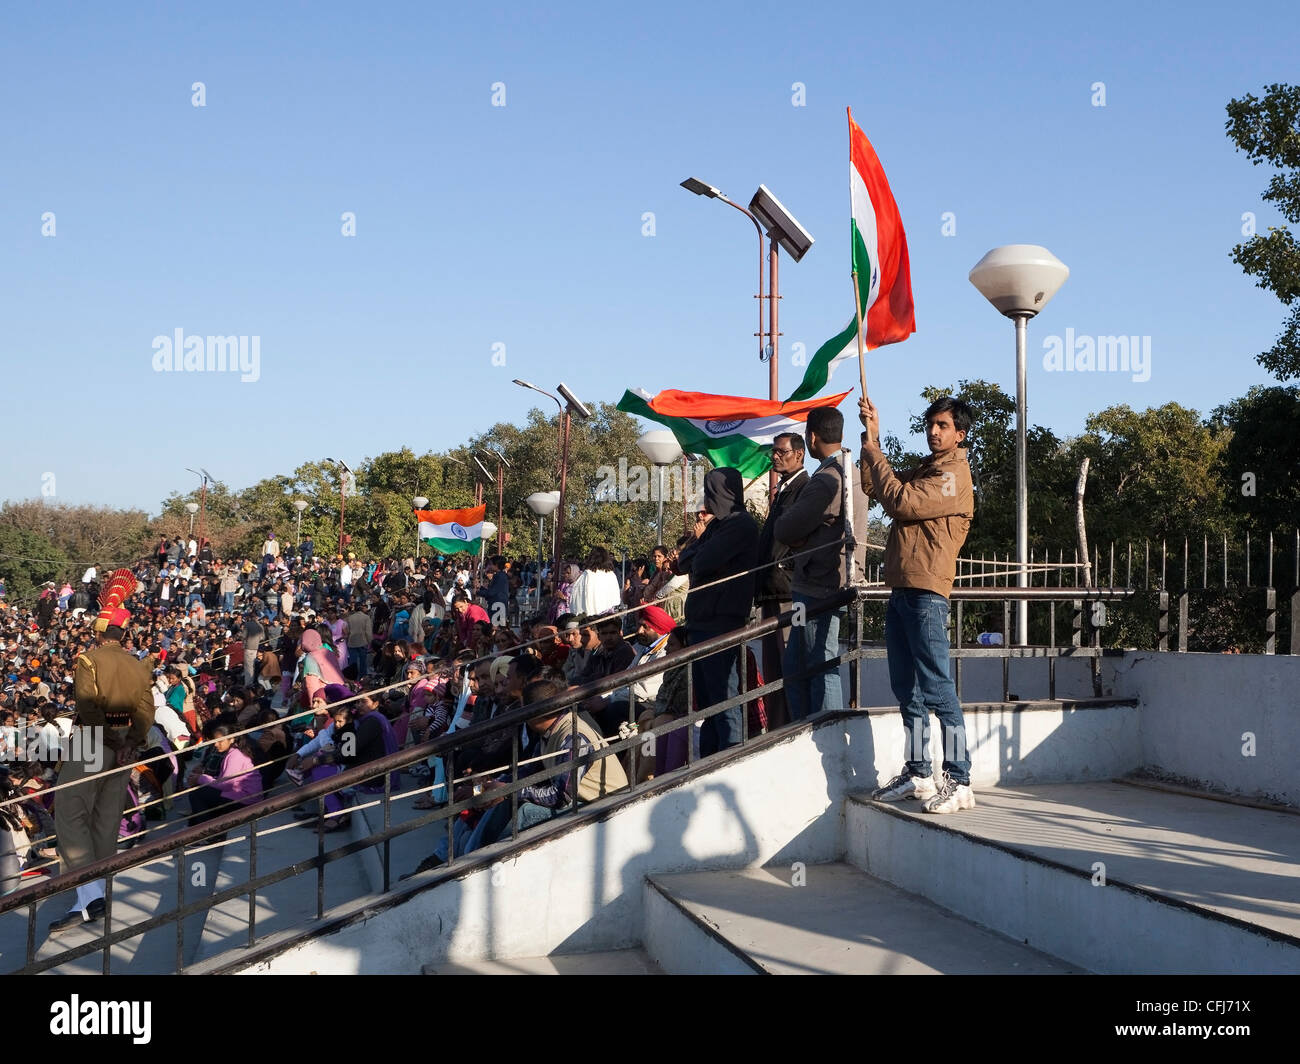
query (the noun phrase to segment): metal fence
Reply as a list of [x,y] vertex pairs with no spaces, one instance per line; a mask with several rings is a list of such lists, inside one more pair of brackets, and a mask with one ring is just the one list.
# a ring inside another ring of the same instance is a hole
[[[483,806],[486,799],[463,791],[477,779],[508,774],[508,783],[493,793],[511,801],[510,835],[518,838],[519,790],[557,776],[556,764],[521,761],[520,731],[529,721],[569,713],[571,728],[584,699],[627,687],[630,724],[646,706],[636,698],[634,683],[721,652],[738,649],[740,692],[736,697],[693,711],[651,733],[660,744],[677,729],[690,729],[711,716],[740,708],[741,743],[709,759],[731,758],[765,736],[751,732],[747,707],[753,700],[783,690],[790,678],[773,680],[746,690],[745,648],[793,622],[794,611],[700,643],[670,655],[399,752],[323,780],[292,789],[172,835],[152,838],[102,861],[0,897],[0,915],[26,909],[26,957],[13,973],[32,974],[99,952],[104,974],[112,974],[112,947],[171,924],[175,929],[175,971],[185,971],[186,918],[239,898],[248,899],[247,948],[227,963],[229,970],[251,963],[259,945],[257,902],[259,893],[289,877],[314,877],[317,922],[326,918],[325,889],[327,870],[336,863],[373,846],[379,853],[385,895],[392,888],[391,843],[400,835],[418,831],[447,838],[448,865],[431,876],[456,875],[474,855],[455,856],[454,821],[465,810]],[[1134,590],[1118,588],[956,588],[954,671],[960,689],[963,660],[985,657],[1002,659],[1004,701],[1011,659],[1042,658],[1048,672],[1049,697],[1055,698],[1055,669],[1058,658],[1086,658],[1091,664],[1095,696],[1099,694],[1100,629],[1092,623],[1098,608],[1132,599]],[[1022,647],[965,645],[961,637],[963,611],[992,604],[1006,613],[1021,598],[1041,607],[1064,606],[1070,616],[1058,642],[1054,626],[1048,644]],[[100,937],[38,960],[37,909],[43,900],[98,879],[106,880],[104,930]],[[825,667],[847,670],[846,706],[859,707],[863,663],[885,657],[884,645],[867,640],[868,609],[889,597],[887,588],[869,588],[845,593],[800,615],[803,620],[828,610],[849,610],[839,655]],[[115,925],[113,884],[125,871],[160,862],[175,866],[176,905],[124,928]],[[310,802],[320,807],[315,856],[271,871],[259,867],[257,839],[270,818]],[[327,849],[324,796],[354,790],[366,781],[383,783],[368,805],[382,810],[382,829]],[[186,899],[187,859],[203,848],[248,841],[248,879],[199,898]],[[443,758],[449,785],[442,789],[440,803],[430,813],[394,824],[393,805],[436,789],[416,780],[412,789],[393,790],[391,773],[435,756]],[[633,734],[564,764],[574,793],[578,767],[612,754],[626,759],[629,787],[608,801],[626,800],[647,785],[637,783],[648,735]],[[510,761],[470,775],[457,775],[456,762],[468,747],[509,730]],[[686,772],[699,760],[694,742],[686,741]],[[686,669],[687,703],[694,706],[694,668]]]

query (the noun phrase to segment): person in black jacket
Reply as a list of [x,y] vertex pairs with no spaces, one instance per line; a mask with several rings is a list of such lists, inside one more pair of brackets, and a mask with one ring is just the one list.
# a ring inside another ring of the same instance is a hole
[[[793,505],[809,478],[804,470],[805,442],[799,433],[782,433],[773,439],[772,465],[779,478],[770,502],[768,514],[760,533],[758,548],[758,565],[763,566],[756,575],[755,603],[764,619],[774,618],[791,609],[791,579],[794,562],[786,559],[792,553],[789,547],[775,539],[775,525],[778,518]],[[782,660],[785,649],[784,631],[780,628],[763,639],[763,681],[770,682],[783,677]],[[782,725],[789,720],[784,693],[777,691],[765,697],[770,729]]]
[[798,675],[826,662],[838,654],[839,615],[837,611],[824,611],[808,617],[822,601],[844,588],[844,541],[846,534],[843,505],[844,475],[841,458],[843,415],[833,408],[819,408],[810,412],[807,419],[808,449],[820,464],[797,498],[775,521],[775,538],[798,555],[793,566],[792,597],[795,612],[783,662],[786,699],[791,719],[798,720],[821,711],[841,708],[843,699],[838,669],[828,668],[800,679]]
[[[681,551],[678,561],[679,571],[690,575],[691,590],[686,599],[685,616],[693,645],[746,626],[755,594],[753,568],[757,562],[759,531],[756,523],[744,506],[742,478],[738,470],[726,467],[709,471],[704,480],[705,511],[696,519],[695,540]],[[693,663],[696,703],[702,709],[739,695],[739,647],[733,647]],[[740,743],[742,734],[742,707],[737,706],[705,719],[700,729],[700,754],[704,757]],[[702,586],[732,577],[713,587]]]

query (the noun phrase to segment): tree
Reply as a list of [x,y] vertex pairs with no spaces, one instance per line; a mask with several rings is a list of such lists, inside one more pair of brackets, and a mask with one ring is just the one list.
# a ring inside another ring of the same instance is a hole
[[1181,538],[1193,530],[1212,533],[1229,532],[1232,522],[1228,509],[1226,487],[1221,471],[1222,454],[1230,435],[1221,428],[1203,423],[1196,411],[1172,403],[1138,412],[1125,405],[1112,406],[1087,418],[1084,433],[1069,444],[1070,461],[1074,468],[1085,455],[1091,459],[1087,499],[1089,542],[1100,547],[1103,543]]
[[[599,490],[623,459],[628,467],[648,467],[648,461],[635,445],[640,432],[636,419],[607,403],[595,403],[591,420],[573,422],[570,435],[566,498],[564,557],[583,557],[595,545],[627,550],[630,557],[645,557],[654,543],[657,504],[647,492],[644,497],[606,498]],[[504,526],[512,535],[510,554],[537,554],[537,519],[524,500],[535,491],[557,490],[560,447],[558,418],[545,418],[540,410],[532,410],[526,428],[501,423],[470,442],[469,450],[483,454],[490,448],[501,448],[512,465],[505,471]],[[494,521],[497,508],[493,485],[485,485],[489,519]],[[666,524],[675,504],[664,503]],[[650,486],[658,482],[651,475],[645,482]],[[495,466],[482,459],[494,476]],[[549,542],[542,553],[549,555]],[[669,477],[664,476],[667,494]]]
[[[1278,168],[1262,198],[1276,205],[1285,220],[1300,224],[1300,87],[1274,83],[1268,86],[1262,100],[1251,94],[1228,102],[1226,131],[1238,150],[1245,152],[1255,166],[1266,162]],[[1257,286],[1271,291],[1288,307],[1300,299],[1300,247],[1289,228],[1270,226],[1266,235],[1254,234],[1233,249],[1232,258],[1247,275],[1255,277]],[[1272,348],[1258,355],[1256,360],[1282,382],[1300,376],[1300,304],[1293,308]]]
[[24,602],[34,597],[35,590],[40,584],[68,573],[70,562],[58,547],[44,533],[15,525],[0,517],[0,577],[4,578],[6,586],[6,601]]
[[1229,510],[1240,518],[1253,532],[1265,533],[1293,529],[1300,520],[1300,432],[1300,386],[1253,386],[1247,394],[1213,410],[1210,421],[1215,430],[1227,433],[1229,438],[1220,456],[1219,476],[1225,485]]

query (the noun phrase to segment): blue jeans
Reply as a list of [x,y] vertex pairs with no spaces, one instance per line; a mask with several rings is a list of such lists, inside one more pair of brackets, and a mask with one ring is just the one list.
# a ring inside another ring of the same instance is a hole
[[917,776],[931,776],[929,713],[939,718],[944,744],[943,770],[956,783],[969,784],[970,770],[963,713],[953,680],[949,676],[948,600],[937,593],[913,588],[894,588],[887,608],[885,631],[891,687],[902,713],[906,744],[906,770]]
[[357,679],[363,679],[368,675],[369,653],[369,647],[364,645],[360,647],[348,646],[348,653],[351,661],[355,663],[357,672]]
[[[739,695],[739,647],[731,647],[696,662],[692,665],[695,700],[698,707],[702,710]],[[704,719],[700,728],[699,755],[704,757],[740,744],[742,737],[742,706],[732,708]],[[692,643],[703,642],[724,633],[691,631]]]
[[[468,828],[463,818],[457,817],[453,826],[453,842],[455,849],[455,856],[459,857],[496,842],[509,832],[511,804],[509,798],[485,810],[474,828]],[[438,837],[432,850],[445,864],[448,860],[448,843],[445,824],[440,822],[436,824]]]
[[[786,701],[791,720],[799,720],[825,710],[837,710],[843,707],[842,689],[838,666],[801,678],[800,673],[817,667],[838,655],[840,618],[837,610],[829,610],[815,616],[808,616],[804,624],[792,624],[782,659]],[[792,597],[797,619],[800,604],[809,612],[821,600],[796,593]]]
[[233,613],[235,601],[235,592],[222,592],[223,599],[222,606],[223,611],[227,613]]

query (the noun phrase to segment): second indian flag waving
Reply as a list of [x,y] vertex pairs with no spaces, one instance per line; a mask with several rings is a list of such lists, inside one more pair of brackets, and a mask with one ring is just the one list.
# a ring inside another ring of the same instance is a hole
[[869,349],[904,340],[915,331],[915,323],[907,242],[901,216],[879,159],[861,128],[853,121],[850,110],[850,178],[852,271],[857,274],[859,307],[845,328],[818,348],[809,363],[802,382],[786,402],[809,399],[823,389],[838,366],[857,355],[857,319],[860,312],[865,332],[865,347]]
[[481,549],[483,524],[485,519],[486,505],[455,510],[416,510],[415,514],[419,523],[418,532],[420,540],[433,549],[444,554],[453,554],[461,552],[478,555]]

